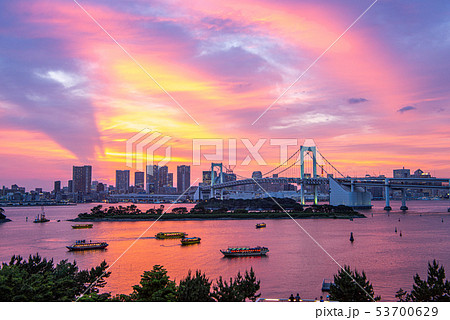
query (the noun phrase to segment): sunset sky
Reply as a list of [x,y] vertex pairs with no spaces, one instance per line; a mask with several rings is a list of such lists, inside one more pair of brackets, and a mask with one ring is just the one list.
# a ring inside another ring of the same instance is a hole
[[[253,125],[262,112],[312,64],[374,0],[316,0],[142,1],[78,0],[80,4],[190,115],[183,111],[73,0],[0,1],[0,186],[16,183],[28,188],[41,187],[51,191],[53,180],[62,180],[64,185],[71,179],[72,165],[92,164],[93,179],[114,184],[115,169],[126,169],[126,140],[147,127],[171,138],[172,158],[168,169],[174,173],[178,164],[192,164],[192,138],[214,139],[238,139],[238,163],[234,172],[248,176],[254,170],[269,171],[279,160],[278,147],[270,147],[267,142],[261,151],[268,165],[262,169],[254,160],[247,166],[238,165],[247,155],[240,139],[246,138],[255,144],[259,138],[279,138],[314,139],[320,151],[341,171],[349,175],[381,174],[392,175],[392,169],[404,166],[413,170],[420,168],[440,177],[450,177],[450,1],[404,1],[380,0],[265,114]],[[210,165],[205,159],[201,166],[192,168],[192,182]]]

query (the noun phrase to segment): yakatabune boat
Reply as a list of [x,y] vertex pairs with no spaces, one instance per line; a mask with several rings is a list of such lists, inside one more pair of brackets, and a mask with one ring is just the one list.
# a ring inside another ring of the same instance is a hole
[[105,249],[108,245],[108,243],[104,242],[91,242],[87,243],[86,240],[77,240],[74,244],[70,246],[66,246],[69,250],[70,251],[79,251],[88,250],[101,249]]
[[72,225],[72,228],[75,229],[81,229],[92,228],[93,226],[93,224],[79,224],[75,225]]
[[158,239],[165,239],[180,238],[184,238],[189,234],[182,232],[160,232],[155,235],[155,237]]
[[266,226],[266,224],[264,223],[258,223],[257,225],[256,223],[256,228],[265,228]]
[[185,238],[181,239],[181,244],[183,245],[187,245],[196,244],[200,243],[201,239],[202,238],[196,237],[191,237],[189,238]]
[[259,246],[255,247],[249,247],[229,248],[226,250],[220,250],[225,257],[231,257],[250,256],[259,256],[266,255],[266,253],[270,250],[266,247],[262,247]]

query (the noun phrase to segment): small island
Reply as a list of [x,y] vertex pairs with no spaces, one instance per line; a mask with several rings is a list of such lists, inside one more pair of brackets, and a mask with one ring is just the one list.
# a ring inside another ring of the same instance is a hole
[[144,212],[138,209],[136,205],[112,207],[104,207],[99,205],[91,209],[91,212],[80,213],[77,218],[69,220],[72,221],[125,221],[158,220],[224,220],[265,219],[288,219],[292,218],[299,219],[339,219],[366,218],[363,214],[355,211],[350,207],[344,206],[318,205],[304,206],[291,199],[284,198],[280,199],[274,199],[279,203],[280,207],[270,198],[264,199],[236,200],[221,200],[215,199],[205,200],[198,203],[190,211],[185,207],[175,207],[161,216],[165,208],[163,204],[158,208],[151,208]]
[[0,208],[0,223],[3,223],[11,221],[10,219],[6,218],[5,214],[3,213],[5,212],[3,208]]

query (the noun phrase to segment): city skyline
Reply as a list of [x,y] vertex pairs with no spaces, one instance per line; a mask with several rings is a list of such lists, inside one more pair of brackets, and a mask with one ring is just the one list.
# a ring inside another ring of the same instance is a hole
[[[370,5],[371,1],[283,1],[275,3],[267,1],[191,3],[154,1],[150,5],[139,1],[112,4],[105,1],[83,1],[83,6],[191,114],[199,126],[185,113],[78,7],[72,2],[43,0],[31,3],[19,1],[1,3],[2,30],[2,81],[0,109],[2,145],[0,174],[4,185],[19,184],[30,188],[38,186],[50,190],[54,180],[69,181],[71,165],[89,164],[96,168],[96,179],[114,184],[115,170],[125,170],[125,141],[147,126],[172,138],[173,160],[168,166],[173,173],[177,165],[188,164],[192,158],[192,138],[249,138],[253,143],[261,137],[314,138],[321,149],[345,174],[389,174],[393,168],[407,167],[428,170],[435,176],[447,176],[450,171],[448,143],[449,100],[448,91],[448,19],[450,4],[433,2],[377,3],[287,94],[253,125],[253,121]],[[249,167],[236,167],[235,172],[241,174],[263,169],[252,161]],[[272,148],[261,150],[269,161],[268,168],[279,160],[270,156]],[[201,178],[204,166],[192,167],[191,178]],[[239,156],[246,157],[245,149],[238,143]]]

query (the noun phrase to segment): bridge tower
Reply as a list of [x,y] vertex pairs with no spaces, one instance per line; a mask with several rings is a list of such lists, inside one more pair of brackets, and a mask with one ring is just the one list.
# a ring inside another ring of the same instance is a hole
[[[216,180],[214,177],[214,169],[215,167],[219,168],[220,172],[218,176],[219,182],[219,183],[223,183],[223,167],[222,163],[211,163],[211,185],[210,198],[213,198],[215,195],[214,184],[215,186]],[[223,198],[223,190],[222,188],[221,195],[222,200]]]
[[[306,185],[304,170],[305,172],[304,161],[305,153],[310,152],[312,153],[313,167],[313,173],[312,178],[317,178],[317,150],[316,146],[306,146],[302,145],[300,148],[300,167],[301,189],[301,203],[305,205],[305,183]],[[315,183],[314,186],[314,204],[318,204],[318,187]]]

